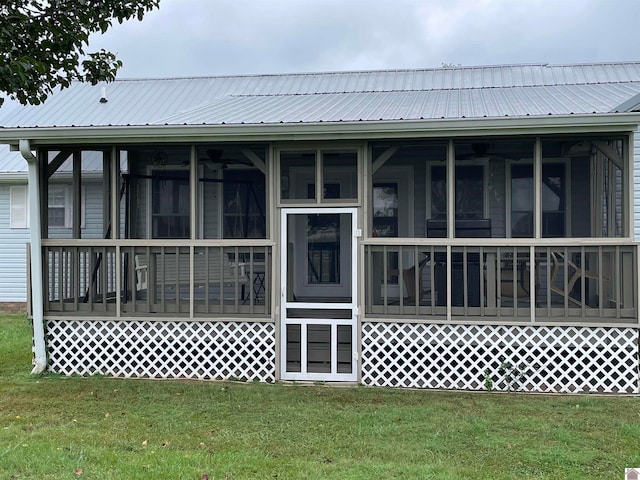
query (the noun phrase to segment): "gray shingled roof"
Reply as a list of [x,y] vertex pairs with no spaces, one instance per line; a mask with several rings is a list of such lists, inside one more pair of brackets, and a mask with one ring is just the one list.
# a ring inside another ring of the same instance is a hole
[[107,103],[100,103],[102,85],[75,84],[70,88],[57,92],[42,106],[8,105],[0,109],[0,125],[4,127],[169,125],[195,125],[297,123],[485,118],[605,113],[614,112],[640,93],[640,62],[573,65],[519,65],[378,71],[269,75],[226,76],[193,78],[118,80],[106,86]]

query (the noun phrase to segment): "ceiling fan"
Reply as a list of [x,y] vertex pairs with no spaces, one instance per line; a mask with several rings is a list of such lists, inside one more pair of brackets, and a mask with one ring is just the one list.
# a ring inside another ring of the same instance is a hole
[[495,159],[507,159],[503,155],[490,151],[490,143],[472,143],[471,148],[473,153],[462,156],[459,160],[471,161],[476,160],[482,160],[494,158]]
[[228,168],[229,165],[237,165],[252,166],[252,163],[249,159],[240,157],[230,158],[223,158],[224,154],[224,150],[218,149],[208,149],[206,152],[207,157],[198,160],[208,166],[213,170],[219,170]]

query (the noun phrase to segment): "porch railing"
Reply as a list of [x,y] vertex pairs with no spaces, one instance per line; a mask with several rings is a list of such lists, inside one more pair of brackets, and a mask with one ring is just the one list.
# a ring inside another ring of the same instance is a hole
[[205,241],[73,240],[43,240],[43,257],[45,312],[51,314],[59,312],[110,316],[163,315],[179,317],[251,315],[270,315],[272,246],[265,241]]
[[513,322],[577,322],[593,324],[638,324],[638,245],[618,239],[554,239],[534,240],[512,239],[466,239],[446,240],[423,239],[407,240],[375,239],[364,246],[366,315],[371,316],[392,317],[396,316],[440,320],[477,320]]

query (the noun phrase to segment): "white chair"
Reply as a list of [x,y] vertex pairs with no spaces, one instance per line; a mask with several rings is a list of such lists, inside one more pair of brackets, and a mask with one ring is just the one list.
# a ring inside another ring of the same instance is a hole
[[[585,306],[585,302],[572,297],[571,294],[576,283],[580,279],[592,279],[600,281],[608,280],[608,278],[601,276],[598,272],[582,268],[568,258],[561,252],[550,252],[552,267],[550,278],[550,290],[566,298],[571,303],[577,306],[581,307]],[[567,266],[567,279],[558,279],[559,272],[564,270],[565,263]]]
[[148,287],[148,271],[147,260],[146,255],[134,255],[134,265],[136,277],[136,291],[146,290]]
[[[212,285],[219,285],[222,274],[222,287],[239,287],[240,299],[244,301],[246,297],[246,285],[250,284],[245,262],[233,262],[222,260],[219,255],[214,254],[209,256],[208,267],[206,262],[203,262],[198,253],[194,263],[194,282],[198,288],[202,288],[208,283]],[[162,257],[157,254],[156,267],[156,273],[159,284],[163,283],[165,288],[172,290],[178,285],[188,285],[190,280],[190,274],[188,254],[181,254],[178,273],[176,253],[165,253]],[[146,255],[140,254],[134,256],[134,265],[136,276],[136,289],[139,291],[148,289],[148,260]]]

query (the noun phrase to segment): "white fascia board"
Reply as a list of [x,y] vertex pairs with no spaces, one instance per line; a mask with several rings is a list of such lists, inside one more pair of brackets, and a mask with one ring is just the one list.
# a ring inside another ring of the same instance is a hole
[[334,140],[338,139],[355,140],[383,138],[451,137],[508,134],[579,133],[594,132],[612,132],[635,131],[640,123],[640,112],[604,114],[512,117],[469,119],[411,120],[341,122],[256,124],[188,125],[151,125],[135,126],[0,128],[0,143],[16,144],[20,139],[29,139],[33,145],[57,144],[153,143],[164,142],[198,142],[214,140],[237,141]]
[[25,172],[0,172],[0,183],[9,183],[22,184],[27,183],[28,176],[28,172],[24,171]]

